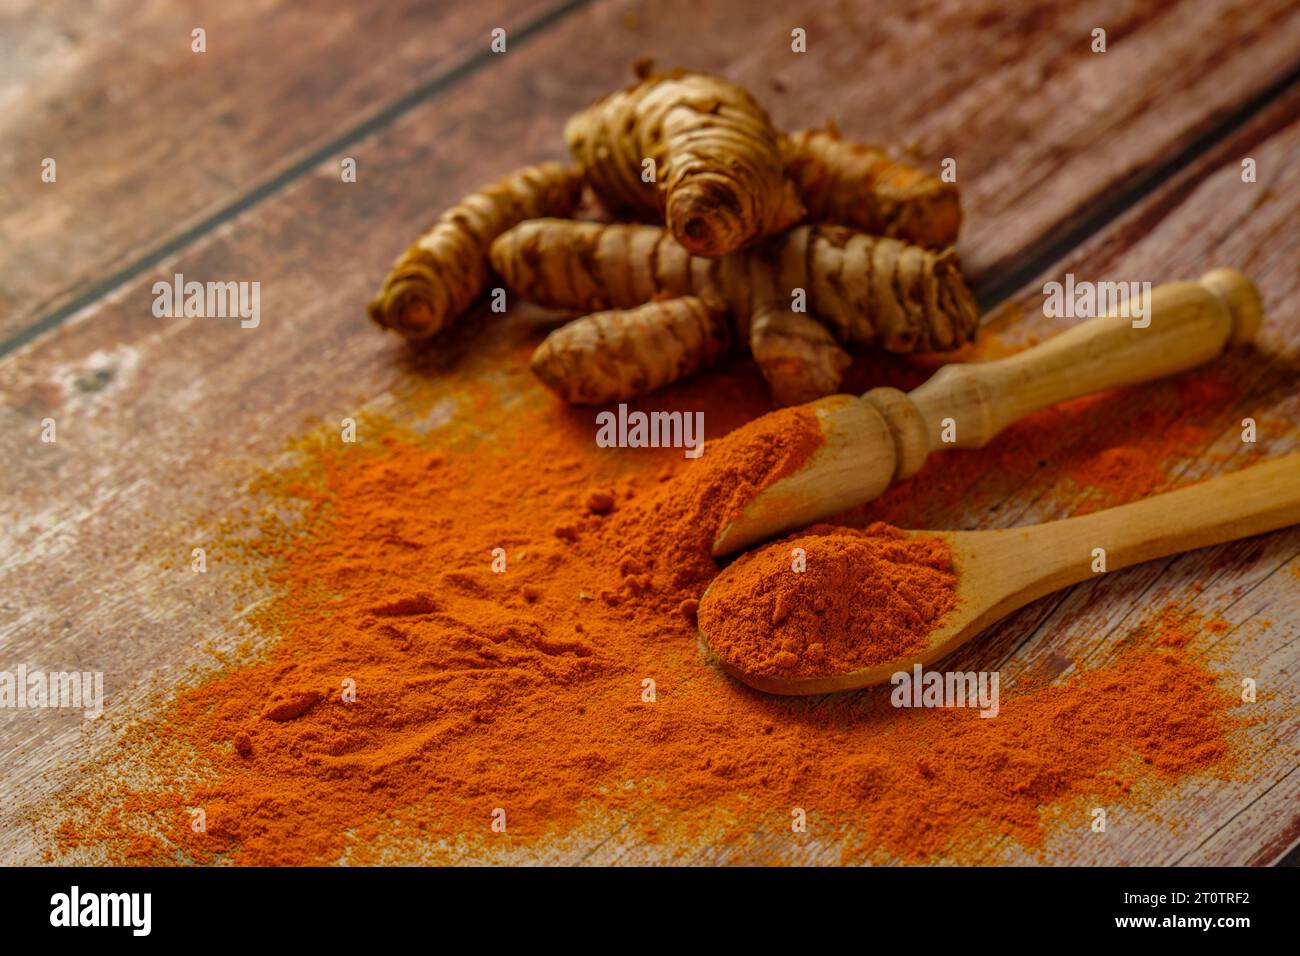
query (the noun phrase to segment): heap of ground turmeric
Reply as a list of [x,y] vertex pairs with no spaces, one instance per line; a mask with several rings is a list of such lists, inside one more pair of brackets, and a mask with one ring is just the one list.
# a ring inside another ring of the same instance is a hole
[[804,677],[846,673],[904,657],[925,649],[927,637],[957,603],[957,581],[950,548],[941,536],[910,535],[881,522],[862,530],[823,524],[741,556],[713,584],[699,614],[700,627],[708,636],[710,648],[723,662],[744,673],[763,676]]

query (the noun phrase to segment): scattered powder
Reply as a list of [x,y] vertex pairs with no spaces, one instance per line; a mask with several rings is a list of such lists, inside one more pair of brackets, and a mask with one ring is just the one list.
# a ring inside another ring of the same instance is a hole
[[[90,785],[65,799],[51,837],[64,858],[133,863],[293,864],[522,859],[578,832],[661,846],[665,857],[767,831],[788,841],[791,808],[808,810],[811,838],[842,841],[848,859],[978,861],[1001,835],[1042,853],[1047,810],[1062,813],[1083,833],[1091,818],[1069,810],[1077,800],[1133,800],[1140,781],[1169,782],[1226,765],[1232,702],[1191,647],[1152,627],[1124,642],[1110,662],[1054,685],[1004,681],[1000,714],[989,721],[968,710],[893,710],[887,688],[824,699],[778,699],[747,689],[706,665],[697,647],[696,601],[718,572],[707,546],[748,492],[793,471],[818,447],[816,424],[793,412],[760,418],[728,439],[719,436],[754,416],[763,386],[749,372],[709,375],[656,397],[659,407],[707,410],[710,440],[702,460],[683,462],[677,449],[597,449],[591,417],[531,393],[505,417],[492,401],[462,408],[456,421],[427,435],[373,421],[362,444],[344,445],[327,432],[301,444],[298,465],[266,475],[255,488],[264,504],[247,543],[250,589],[265,600],[247,623],[271,640],[264,653],[184,687],[150,719],[125,735],[117,762],[85,769]],[[998,469],[1004,449],[969,453],[967,471]],[[1023,456],[1051,455],[1054,442],[1032,451],[1032,436],[1053,437],[1041,426],[1017,438]],[[506,833],[491,829],[497,807],[508,815]],[[496,548],[506,555],[506,573],[491,570]],[[203,809],[207,828],[194,830],[194,810]],[[937,480],[934,495],[951,497],[951,487]]]

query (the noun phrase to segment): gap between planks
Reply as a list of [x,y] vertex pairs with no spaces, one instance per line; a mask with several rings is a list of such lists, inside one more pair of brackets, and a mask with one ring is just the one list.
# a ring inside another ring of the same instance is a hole
[[1211,122],[1185,146],[1162,161],[1135,171],[1095,204],[1095,210],[1060,229],[1056,237],[1036,247],[1003,273],[980,282],[973,290],[982,311],[990,310],[1015,296],[1054,265],[1066,260],[1069,254],[1149,196],[1159,192],[1168,181],[1194,165],[1195,161],[1214,152],[1217,144],[1237,133],[1252,120],[1293,89],[1300,89],[1300,62],[1297,62],[1284,76],[1223,115],[1217,122]]
[[[413,109],[437,97],[484,69],[497,55],[485,46],[475,52],[457,59],[424,82],[318,146],[311,148],[267,178],[178,233],[163,241],[53,309],[26,327],[0,342],[0,358],[7,356],[106,297],[119,288],[251,208],[272,197],[342,150],[389,125]],[[510,44],[525,44],[573,13],[591,4],[594,0],[564,0],[520,27],[509,27]]]

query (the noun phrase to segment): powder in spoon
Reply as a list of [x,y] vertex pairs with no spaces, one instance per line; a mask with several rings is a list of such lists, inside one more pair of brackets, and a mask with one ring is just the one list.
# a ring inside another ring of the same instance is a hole
[[909,534],[880,522],[863,530],[820,524],[785,540],[743,555],[714,583],[699,610],[699,622],[714,653],[725,662],[749,674],[778,677],[810,677],[852,671],[902,657],[925,648],[926,638],[956,603],[957,578],[949,545],[941,536]]

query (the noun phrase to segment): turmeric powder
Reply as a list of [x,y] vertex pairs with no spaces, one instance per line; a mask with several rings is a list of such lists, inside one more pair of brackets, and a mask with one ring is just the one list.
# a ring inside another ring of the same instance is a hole
[[528,218],[568,215],[580,203],[583,181],[580,171],[556,163],[545,163],[516,171],[495,184],[485,186],[442,214],[433,225],[397,260],[369,308],[371,320],[412,340],[429,338],[455,322],[486,289],[488,280],[487,253],[490,242],[505,230]]
[[[503,233],[491,246],[492,265],[513,292],[540,305],[582,311],[632,308],[657,297],[703,296],[726,304],[735,324],[735,340],[754,344],[764,372],[781,397],[805,401],[835,391],[847,360],[834,342],[874,345],[896,352],[951,349],[967,340],[978,323],[978,311],[951,252],[935,253],[891,239],[866,236],[834,226],[798,227],[753,249],[710,260],[692,256],[661,229],[640,225],[613,225],[538,218]],[[564,356],[567,337],[540,349],[534,364],[543,380],[563,394],[582,394],[595,403],[633,392],[627,383],[600,387],[585,355]],[[758,322],[757,344],[751,338],[754,313],[789,300],[795,290],[801,290],[809,312],[830,334],[818,342],[803,329]],[[649,343],[629,336],[621,361],[640,380],[668,381]],[[810,343],[803,352],[771,346],[777,335]],[[781,361],[792,359],[812,368],[782,377]]]
[[[250,624],[274,642],[268,651],[197,681],[129,737],[120,758],[132,772],[81,775],[95,786],[63,805],[52,834],[65,861],[264,864],[553,860],[567,846],[598,846],[593,861],[690,859],[721,841],[733,841],[738,861],[807,859],[789,838],[790,807],[805,807],[813,834],[840,845],[845,860],[978,862],[1005,836],[1039,856],[1089,822],[1071,815],[1077,798],[1146,806],[1142,780],[1167,785],[1226,765],[1232,704],[1191,647],[1151,642],[1148,625],[1125,640],[1113,662],[1055,684],[1004,680],[1000,716],[985,721],[969,710],[893,710],[886,689],[823,701],[777,699],[751,691],[705,666],[698,655],[693,605],[718,570],[708,555],[710,533],[752,488],[788,473],[817,448],[818,431],[797,408],[766,416],[730,438],[721,436],[764,405],[749,369],[741,367],[673,389],[673,407],[706,410],[711,442],[704,458],[688,463],[671,449],[620,453],[593,447],[589,422],[540,397],[521,367],[505,385],[526,393],[504,422],[497,402],[463,404],[455,421],[426,436],[383,422],[370,423],[368,442],[345,447],[327,437],[303,445],[301,462],[259,481],[283,524],[259,515],[251,553],[267,561],[274,593]],[[506,573],[492,573],[490,552],[500,546],[508,553]],[[323,695],[293,716],[277,703],[307,699]],[[193,808],[205,809],[206,830],[191,828]],[[498,807],[506,813],[505,833],[491,827]],[[491,442],[471,437],[490,425]]]
[[[710,588],[708,600],[700,605],[699,622],[715,655],[744,673],[767,676],[800,677],[847,673],[904,657],[925,649],[927,637],[957,603],[957,581],[951,551],[943,538],[931,535],[909,535],[881,522],[862,530],[820,524],[778,543],[742,555]],[[794,548],[803,550],[802,568],[793,571],[790,556]]]
[[719,77],[683,70],[655,74],[647,65],[639,82],[607,97],[568,120],[564,137],[596,193],[617,216],[658,217],[682,247],[699,256],[717,257],[794,224],[804,212],[784,171],[779,137],[766,113],[747,91]]

